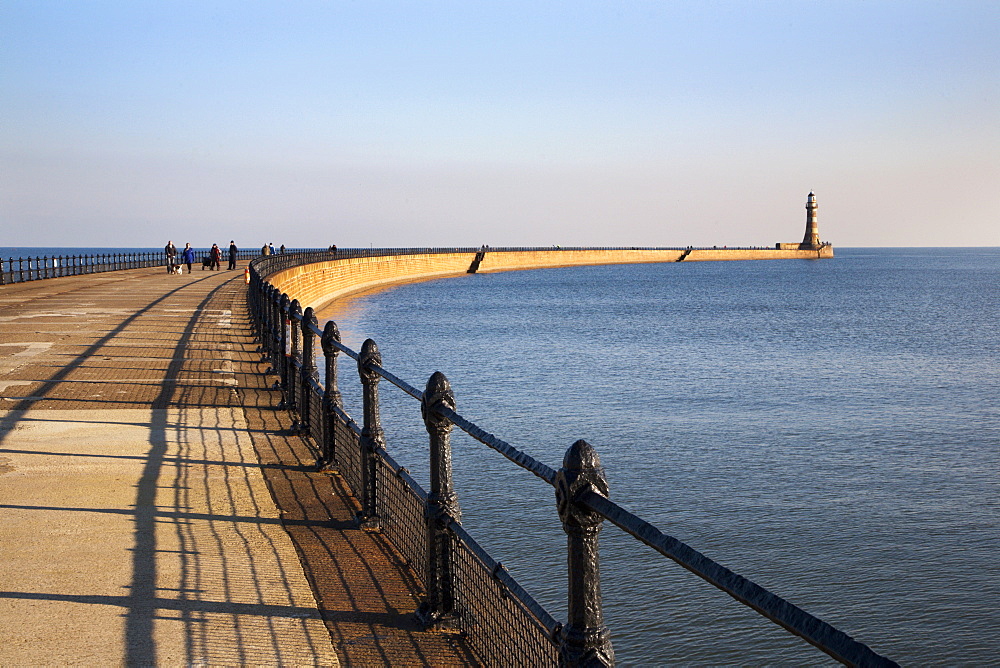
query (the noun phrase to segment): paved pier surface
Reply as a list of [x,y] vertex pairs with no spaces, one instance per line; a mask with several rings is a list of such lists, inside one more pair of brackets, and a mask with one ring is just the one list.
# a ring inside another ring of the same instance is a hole
[[248,328],[242,272],[196,271],[169,277],[161,269],[135,270],[0,286],[0,665],[367,665],[436,666],[476,664],[457,635],[421,632],[412,619],[421,591],[380,536],[355,529],[350,520],[357,506],[337,477],[311,472],[312,456],[299,438],[285,436],[290,417],[274,408],[279,400]]

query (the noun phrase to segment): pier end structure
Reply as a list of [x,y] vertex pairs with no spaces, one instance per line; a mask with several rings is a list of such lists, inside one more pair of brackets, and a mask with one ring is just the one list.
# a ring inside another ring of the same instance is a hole
[[815,249],[821,246],[818,229],[818,206],[814,192],[810,190],[805,208],[807,212],[805,234],[800,248],[807,249]]
[[806,219],[805,234],[801,243],[780,243],[776,245],[776,250],[791,250],[814,251],[818,253],[818,257],[833,257],[833,248],[831,244],[820,240],[818,228],[818,206],[814,192],[810,190],[805,207],[807,212]]

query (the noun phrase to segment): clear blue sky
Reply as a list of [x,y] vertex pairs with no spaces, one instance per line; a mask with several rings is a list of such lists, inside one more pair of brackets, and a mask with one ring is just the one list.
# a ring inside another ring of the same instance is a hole
[[802,239],[807,193],[817,191],[821,237],[842,246],[1000,245],[1000,1],[821,2],[511,1],[190,2],[0,0],[0,246],[160,246],[170,237],[175,243],[308,246],[515,245],[759,245]]

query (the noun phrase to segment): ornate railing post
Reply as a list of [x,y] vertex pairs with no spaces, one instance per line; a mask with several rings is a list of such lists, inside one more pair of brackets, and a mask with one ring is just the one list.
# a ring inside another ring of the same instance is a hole
[[377,494],[377,461],[378,451],[385,448],[384,435],[380,422],[378,388],[380,376],[368,367],[373,364],[381,367],[382,360],[376,344],[372,339],[367,339],[362,346],[358,361],[358,368],[363,391],[363,425],[361,437],[361,459],[362,509],[359,514],[359,524],[366,528],[379,528],[379,522],[376,502]]
[[267,285],[257,272],[253,272],[252,288],[254,293],[254,301],[257,311],[257,338],[261,346],[260,351],[266,354],[269,349],[267,343],[267,311],[268,305],[267,301],[270,296],[267,291]]
[[269,349],[274,373],[279,377],[276,383],[281,388],[281,378],[284,353],[282,349],[282,325],[284,321],[281,312],[281,295],[275,286],[268,284],[268,303],[269,339]]
[[340,350],[336,347],[335,342],[340,344],[341,336],[335,323],[331,320],[326,323],[321,339],[321,343],[325,359],[325,378],[323,402],[324,435],[320,457],[317,463],[317,469],[321,471],[333,471],[337,461],[336,428],[337,417],[334,408],[342,408],[342,399],[338,384],[337,373],[337,361]]
[[[301,363],[301,342],[300,319],[303,311],[297,299],[293,299],[289,304],[288,311],[290,347],[288,362],[288,387],[286,408],[294,414],[301,411],[301,402],[298,393],[300,385],[296,365]],[[299,420],[294,420],[291,430],[297,433],[299,426]]]
[[578,440],[566,451],[562,467],[557,473],[555,486],[558,511],[567,537],[568,559],[568,619],[560,638],[560,666],[611,667],[614,663],[614,656],[608,628],[604,625],[599,570],[598,537],[604,517],[576,503],[581,493],[591,491],[608,496],[608,487],[597,452],[585,440]]
[[280,385],[283,396],[278,408],[283,410],[287,405],[288,377],[289,362],[288,358],[289,344],[288,319],[288,306],[291,300],[286,293],[282,293],[278,301],[277,324],[279,328],[279,353],[278,358]]
[[271,336],[272,290],[270,284],[266,282],[264,278],[260,273],[255,271],[254,275],[257,281],[259,317],[261,322],[260,339],[263,353],[269,356],[273,348],[271,341]]
[[301,430],[311,435],[313,427],[311,419],[311,407],[313,402],[312,381],[318,381],[318,372],[315,360],[315,335],[314,330],[318,328],[318,321],[315,315],[314,309],[310,306],[303,312],[301,328],[302,332],[302,359],[300,403]]
[[457,629],[460,623],[455,609],[454,572],[451,536],[447,528],[449,521],[461,522],[461,513],[452,478],[452,458],[450,436],[453,426],[452,422],[438,413],[437,409],[442,407],[454,410],[456,406],[454,396],[447,378],[441,372],[435,372],[428,381],[421,402],[421,413],[430,438],[430,491],[425,512],[427,523],[427,535],[426,598],[417,611],[418,618],[428,627],[438,630]]
[[251,271],[250,280],[247,289],[247,298],[248,306],[254,327],[254,338],[258,341],[262,340],[260,335],[261,329],[260,296],[260,283]]
[[262,352],[264,356],[261,362],[268,362],[270,366],[266,373],[277,373],[275,357],[276,346],[274,342],[274,303],[275,295],[273,287],[258,273],[258,277],[261,282],[261,315],[262,321],[261,336]]

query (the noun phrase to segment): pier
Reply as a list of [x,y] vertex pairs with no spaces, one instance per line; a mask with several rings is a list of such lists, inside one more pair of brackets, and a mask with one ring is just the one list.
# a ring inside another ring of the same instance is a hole
[[[473,261],[489,267],[491,255],[525,261],[492,264],[492,270],[520,269],[539,261],[560,267],[558,256],[585,260],[568,264],[612,264],[608,249],[545,250],[385,249],[339,255],[330,250],[258,257],[247,272],[219,272],[167,275],[159,269],[136,269],[13,284],[0,291],[0,540],[0,595],[3,599],[0,663],[197,663],[364,665],[614,665],[613,630],[603,624],[597,535],[606,522],[745,605],[846,665],[895,666],[853,638],[679,541],[612,501],[597,451],[582,439],[569,446],[560,468],[549,467],[458,414],[448,379],[435,372],[422,391],[393,374],[370,339],[356,352],[343,344],[334,322],[320,329],[310,302],[380,285],[467,273]],[[555,488],[554,508],[567,535],[568,619],[557,621],[464,529],[451,475],[450,432],[459,428],[528,473],[527,482]],[[409,394],[427,429],[432,484],[426,491],[393,459],[379,422],[379,382]],[[364,413],[356,419],[343,411],[337,379],[338,360],[360,373]]]

